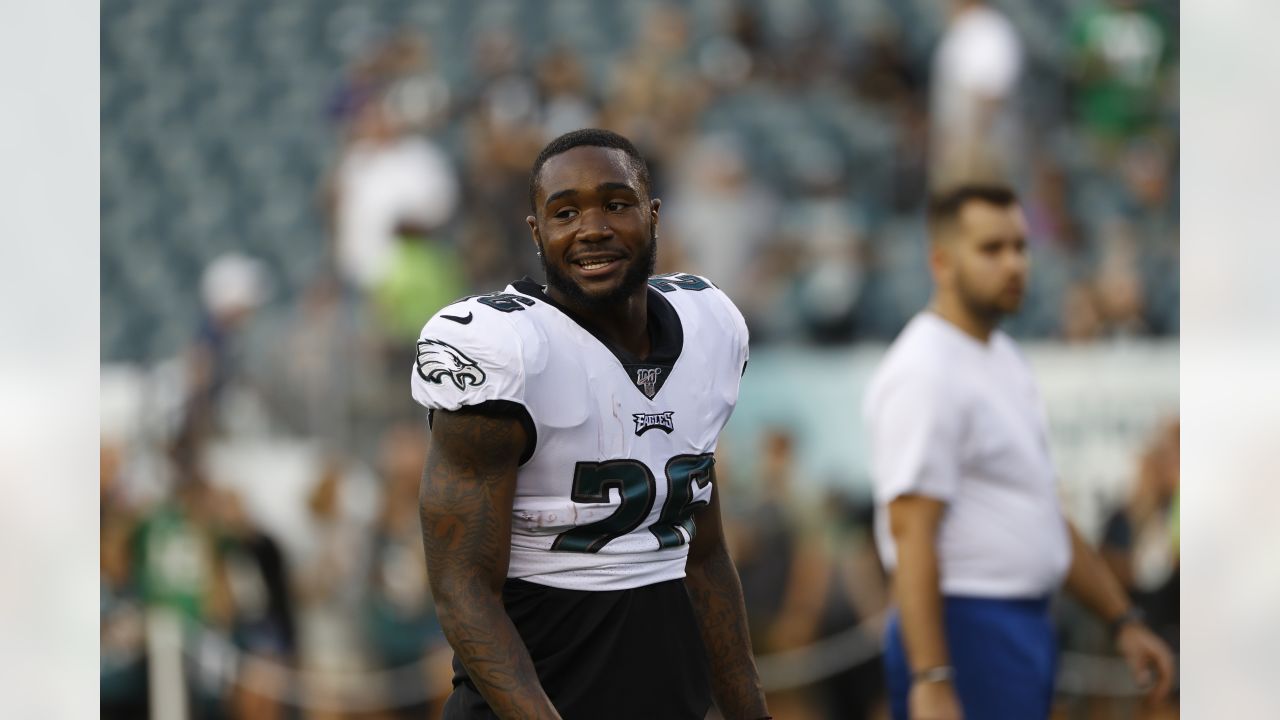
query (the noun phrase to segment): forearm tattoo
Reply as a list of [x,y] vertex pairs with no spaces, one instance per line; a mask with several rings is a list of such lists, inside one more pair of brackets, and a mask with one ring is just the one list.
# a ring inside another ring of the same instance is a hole
[[691,567],[686,582],[710,664],[713,693],[722,715],[728,720],[748,720],[767,716],[764,693],[751,651],[749,632],[739,576],[723,544],[719,543],[697,566]]
[[516,468],[524,443],[524,434],[516,420],[475,414],[437,412],[432,439],[433,443],[423,477],[420,498],[421,525],[431,587],[446,638],[493,711],[503,718],[558,718],[541,686],[529,653],[503,607],[500,596],[510,553],[510,520]]

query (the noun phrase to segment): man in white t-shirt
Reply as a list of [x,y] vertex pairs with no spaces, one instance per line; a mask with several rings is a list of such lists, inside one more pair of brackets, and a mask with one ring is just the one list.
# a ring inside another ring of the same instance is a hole
[[1013,341],[996,327],[1002,317],[1019,310],[1027,280],[1026,222],[1012,191],[1000,186],[965,184],[935,196],[930,203],[931,271],[937,287],[930,308],[913,318],[891,347],[868,388],[865,410],[870,431],[878,542],[884,564],[892,572],[896,607],[887,626],[885,660],[894,719],[1047,718],[1052,700],[1057,655],[1047,600],[1062,585],[1112,627],[1117,648],[1154,699],[1168,692],[1173,671],[1170,651],[1142,622],[1119,583],[1063,515],[1056,495],[1056,478],[1049,454],[1045,413],[1030,369]]
[[360,110],[353,127],[353,138],[344,150],[333,179],[335,260],[340,277],[365,291],[372,291],[386,279],[396,259],[396,244],[404,227],[411,227],[420,232],[432,232],[445,225],[453,215],[459,202],[459,182],[453,162],[445,151],[427,138],[409,131],[405,122],[382,103],[370,101]]

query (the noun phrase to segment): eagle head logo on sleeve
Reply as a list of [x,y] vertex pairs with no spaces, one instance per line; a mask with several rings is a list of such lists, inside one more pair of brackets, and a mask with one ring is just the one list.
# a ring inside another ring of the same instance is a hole
[[478,364],[455,347],[442,341],[428,339],[417,342],[417,371],[425,381],[437,384],[443,384],[443,378],[447,377],[460,390],[465,390],[467,385],[478,386],[485,382],[486,376]]

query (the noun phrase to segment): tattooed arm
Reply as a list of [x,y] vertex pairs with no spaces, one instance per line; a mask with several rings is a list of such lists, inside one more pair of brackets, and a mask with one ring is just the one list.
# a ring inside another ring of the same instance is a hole
[[728,720],[752,720],[769,717],[764,694],[751,651],[746,614],[739,577],[726,549],[719,509],[719,487],[713,481],[713,492],[710,503],[695,514],[696,532],[689,552],[685,580],[710,663],[713,694],[722,715]]
[[492,710],[501,718],[556,719],[560,717],[539,683],[531,657],[502,605],[501,591],[508,567],[510,547],[510,526],[518,462],[527,438],[519,421],[465,408],[456,412],[435,411],[431,447],[420,492],[420,514],[431,588],[443,630],[452,648]]

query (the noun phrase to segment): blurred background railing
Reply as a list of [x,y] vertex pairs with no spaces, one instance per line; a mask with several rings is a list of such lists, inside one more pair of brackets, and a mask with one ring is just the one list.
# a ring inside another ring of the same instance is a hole
[[[102,676],[103,717],[141,717],[157,683],[183,678],[180,706],[193,717],[430,717],[448,680],[448,653],[432,611],[417,525],[416,488],[429,438],[406,389],[413,342],[425,318],[456,297],[541,273],[525,223],[529,164],[547,139],[578,126],[607,126],[631,137],[650,160],[661,211],[659,268],[708,274],[740,305],[752,329],[752,362],[720,452],[728,527],[775,716],[790,718],[880,717],[877,622],[887,597],[872,541],[859,400],[868,374],[886,344],[929,296],[922,208],[927,186],[960,176],[1005,178],[1020,191],[1033,232],[1030,296],[1007,328],[1026,345],[1046,397],[1065,504],[1171,640],[1177,637],[1178,187],[1177,2],[1133,0],[996,0],[979,9],[941,0],[466,1],[414,2],[109,0],[101,8]],[[1104,632],[1065,601],[1059,608],[1063,654],[1061,717],[1131,717],[1140,710],[1107,657]],[[1176,702],[1149,714],[1176,717]]]

